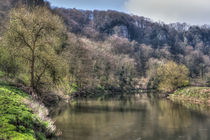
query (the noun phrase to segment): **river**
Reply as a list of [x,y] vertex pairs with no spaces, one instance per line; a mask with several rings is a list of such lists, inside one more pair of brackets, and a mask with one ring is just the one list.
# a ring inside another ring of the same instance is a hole
[[55,112],[53,118],[58,129],[62,131],[62,135],[57,140],[210,140],[210,116],[208,107],[201,111],[197,110],[189,109],[185,107],[180,104],[174,103],[166,99],[162,99],[150,98],[144,95],[145,96],[137,96],[123,100],[110,100],[106,101],[90,100],[81,100],[75,101],[68,105],[58,108]]

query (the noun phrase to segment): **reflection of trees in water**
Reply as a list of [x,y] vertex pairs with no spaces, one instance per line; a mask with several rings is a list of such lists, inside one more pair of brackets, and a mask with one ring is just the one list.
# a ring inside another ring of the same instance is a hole
[[65,102],[60,104],[56,107],[54,107],[49,109],[50,111],[50,113],[49,113],[52,118],[60,115],[69,107],[68,103],[67,105],[66,102]]
[[62,129],[64,134],[63,139],[85,140],[84,139],[88,140],[135,140],[141,138],[145,140],[157,140],[161,139],[168,140],[176,140],[179,138],[183,139],[196,140],[208,140],[210,136],[209,131],[210,121],[207,116],[205,116],[199,113],[193,112],[184,108],[180,105],[171,103],[170,101],[153,99],[151,98],[141,97],[137,99],[130,99],[126,101],[103,101],[105,102],[97,101],[88,101],[78,102],[68,108],[57,117],[56,120],[57,127]]
[[[160,139],[170,139],[168,140],[178,139],[179,136],[184,136],[183,139],[191,139],[189,140],[196,138],[197,140],[202,138],[206,138],[203,140],[207,140],[210,136],[208,132],[210,131],[210,118],[209,120],[207,116],[202,115],[201,113],[197,113],[184,108],[180,105],[171,103],[170,101],[164,100],[150,100],[150,104],[149,102],[147,108],[148,106],[149,113],[145,115],[147,116],[147,120],[145,121],[149,122],[144,126],[144,130],[140,132],[140,135],[144,137],[144,139],[150,139],[148,140],[154,139],[154,136],[157,140]],[[144,118],[139,117],[137,121],[138,122],[145,122]],[[203,129],[207,131],[204,133]]]
[[209,106],[205,104],[197,104],[189,101],[172,98],[174,99],[172,99],[174,103],[175,101],[177,104],[181,104],[185,107],[189,109],[194,110],[196,112],[202,112],[204,114],[209,115],[210,113],[210,106]]
[[192,122],[190,112],[184,109],[180,105],[170,104],[166,101],[161,100],[158,105],[159,109],[158,116],[158,122],[160,127],[167,127],[170,132],[171,130],[173,134],[174,130],[172,129],[177,129],[177,130],[182,128],[186,128],[190,126],[191,122]]

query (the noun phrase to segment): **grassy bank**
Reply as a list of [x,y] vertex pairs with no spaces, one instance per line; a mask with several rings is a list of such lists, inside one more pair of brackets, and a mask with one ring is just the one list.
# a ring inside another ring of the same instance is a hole
[[38,103],[32,100],[30,96],[29,96],[24,92],[16,88],[9,86],[0,84],[0,139],[7,140],[7,139],[16,140],[43,140],[47,138],[45,137],[49,137],[52,136],[53,132],[55,129],[52,124],[46,117],[47,112],[45,108]]
[[210,105],[210,87],[187,87],[185,88],[179,89],[174,92],[174,93],[169,96],[169,98],[173,100],[177,100],[189,102],[193,103],[200,104]]

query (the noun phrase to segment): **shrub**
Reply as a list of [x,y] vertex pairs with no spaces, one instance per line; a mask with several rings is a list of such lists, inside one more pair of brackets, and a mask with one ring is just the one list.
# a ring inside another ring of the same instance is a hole
[[158,90],[162,91],[163,92],[169,92],[174,90],[180,87],[183,87],[189,85],[189,79],[188,74],[189,76],[189,71],[186,66],[182,65],[183,64],[178,64],[172,61],[168,61],[167,63],[163,64],[160,65],[157,70],[157,75],[159,83],[158,84]]

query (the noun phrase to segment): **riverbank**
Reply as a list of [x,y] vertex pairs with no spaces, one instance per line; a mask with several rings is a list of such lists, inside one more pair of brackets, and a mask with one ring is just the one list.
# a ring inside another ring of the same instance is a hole
[[32,99],[28,94],[17,88],[10,86],[2,84],[0,86],[0,115],[1,113],[0,122],[0,139],[13,139],[22,140],[20,139],[34,140],[38,139],[39,140],[44,140],[47,138],[52,137],[55,133],[56,128],[55,127],[52,122],[50,118],[46,117],[49,115],[48,110],[45,106],[40,103]]
[[202,104],[210,106],[210,87],[188,87],[180,89],[179,89],[174,92],[173,94],[169,95],[169,98],[174,101],[183,101],[196,104]]

